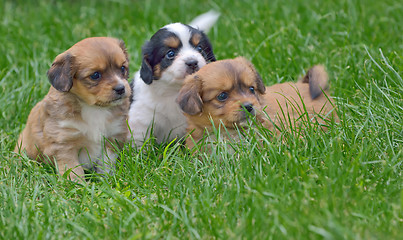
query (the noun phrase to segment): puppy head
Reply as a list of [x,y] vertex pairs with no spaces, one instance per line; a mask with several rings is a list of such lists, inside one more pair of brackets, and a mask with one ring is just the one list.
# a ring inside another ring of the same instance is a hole
[[123,99],[128,98],[131,92],[130,87],[127,81],[129,74],[129,61],[124,42],[113,38],[103,37],[94,37],[85,39],[77,43],[63,53],[57,56],[48,72],[48,78],[53,87],[59,91],[64,92],[70,92],[89,105],[104,106],[112,106],[121,103]]
[[151,84],[154,80],[165,81],[171,84],[182,84],[185,77],[197,71],[207,63],[216,60],[210,43],[206,35],[201,31],[187,25],[180,23],[174,23],[166,26],[157,31],[143,47],[143,57],[140,75],[143,80],[146,84]]
[[232,60],[223,60],[212,63],[205,66],[195,74],[187,77],[183,86],[180,91],[177,101],[180,107],[192,123],[199,126],[207,126],[211,124],[210,117],[216,125],[221,122],[228,128],[232,128],[236,125],[245,123],[248,115],[254,115],[261,110],[260,100],[265,91],[265,88],[261,78],[251,63],[244,58],[240,57]]

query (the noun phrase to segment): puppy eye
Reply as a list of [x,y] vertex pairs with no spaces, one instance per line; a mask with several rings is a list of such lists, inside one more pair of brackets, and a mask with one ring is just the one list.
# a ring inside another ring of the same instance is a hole
[[173,50],[169,50],[166,55],[166,58],[170,60],[172,60],[175,56],[175,52]]
[[94,72],[91,76],[90,74],[90,78],[93,80],[99,80],[101,77],[101,73],[98,72]]
[[197,46],[196,49],[198,52],[202,52],[204,50],[199,46]]
[[123,66],[121,68],[121,73],[124,75],[126,72],[126,68],[127,67]]
[[221,101],[225,101],[228,97],[228,93],[227,92],[223,92],[221,93],[217,96],[217,100]]
[[250,92],[253,94],[255,94],[255,90],[253,86],[252,86],[250,87],[249,88]]

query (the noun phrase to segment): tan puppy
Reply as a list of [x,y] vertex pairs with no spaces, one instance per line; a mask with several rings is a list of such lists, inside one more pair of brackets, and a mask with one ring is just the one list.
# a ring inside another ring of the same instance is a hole
[[305,76],[296,83],[291,82],[276,84],[266,88],[266,92],[264,96],[262,104],[266,113],[264,117],[265,121],[264,125],[277,133],[283,130],[288,130],[303,127],[305,123],[310,121],[320,123],[323,129],[326,129],[326,121],[332,119],[337,120],[337,116],[334,103],[328,93],[328,76],[323,66],[317,65],[309,70]]
[[[289,114],[292,119],[297,120],[302,113],[293,110],[293,106],[304,109],[300,96],[304,99],[305,108],[309,114],[320,111],[328,113],[334,107],[322,93],[322,89],[327,89],[327,75],[322,66],[316,66],[310,70],[300,83],[291,83],[277,84],[266,89],[259,74],[251,63],[241,56],[235,59],[216,61],[205,66],[196,73],[188,77],[180,91],[177,101],[188,120],[188,131],[190,135],[186,142],[189,148],[193,147],[194,143],[202,139],[205,131],[212,132],[212,121],[215,127],[223,124],[231,136],[237,135],[236,126],[245,126],[249,116],[257,115],[259,120],[267,127],[273,130],[274,124],[278,124],[280,120],[284,120],[282,108],[286,114],[287,120]],[[290,99],[292,104],[288,104],[285,98]],[[261,111],[266,110],[266,115]]]
[[113,38],[103,37],[96,37],[82,40],[63,53],[57,56],[48,72],[48,76],[51,86],[47,95],[32,110],[28,118],[26,126],[19,138],[15,151],[25,150],[29,158],[44,162],[56,163],[60,174],[64,174],[69,168],[73,169],[70,175],[71,180],[84,175],[83,169],[93,169],[98,173],[109,172],[113,169],[117,155],[112,151],[110,142],[125,142],[128,133],[126,121],[129,105],[130,87],[127,81],[129,74],[129,62],[124,42]]

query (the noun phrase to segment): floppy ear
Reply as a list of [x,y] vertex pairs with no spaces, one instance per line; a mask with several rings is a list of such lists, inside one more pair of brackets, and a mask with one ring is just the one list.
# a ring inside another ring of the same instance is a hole
[[264,94],[266,89],[261,77],[259,73],[254,69],[255,76],[255,80],[257,84],[257,90],[262,94]]
[[67,53],[63,53],[59,55],[58,55],[50,68],[47,73],[48,78],[52,86],[59,91],[64,92],[68,92],[72,88],[73,82],[73,77],[74,75],[72,65],[73,67],[73,56],[70,55],[72,54]]
[[[129,66],[129,59],[125,43],[124,41],[120,39],[116,39],[120,48],[121,48],[125,56],[126,61],[128,66]],[[129,67],[127,67],[127,70],[125,74],[125,79],[128,79],[129,77],[130,72],[129,71]]]
[[213,51],[213,48],[207,36],[203,31],[202,33],[203,39],[205,39],[206,43],[206,48],[204,49],[205,53],[205,56],[203,53],[203,55],[207,62],[215,62],[216,60],[216,58]]
[[208,60],[211,62],[215,62],[216,60],[216,58],[212,50],[211,51],[211,52],[208,56]]
[[128,63],[129,60],[127,51],[125,43],[123,40],[119,39],[120,40],[117,40],[120,47],[122,49]]
[[140,76],[144,82],[148,85],[152,83],[153,79],[153,71],[151,66],[148,60],[147,59],[147,55],[145,55],[143,56],[142,65],[140,71]]
[[190,115],[194,115],[198,114],[202,112],[203,103],[200,95],[201,87],[201,81],[200,77],[196,75],[187,77],[192,79],[186,79],[185,83],[181,89],[177,98],[176,101],[179,105],[183,112],[188,114]]
[[257,71],[253,64],[245,58],[243,57],[236,57],[235,60],[247,65],[252,71],[254,73],[255,77],[255,81],[257,85],[257,90],[260,92],[258,93],[264,94],[266,89],[262,79],[260,75]]

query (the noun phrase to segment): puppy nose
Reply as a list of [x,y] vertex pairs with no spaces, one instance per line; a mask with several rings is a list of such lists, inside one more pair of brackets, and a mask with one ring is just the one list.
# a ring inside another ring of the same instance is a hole
[[252,113],[254,110],[253,104],[250,103],[246,103],[241,106],[241,107],[245,109],[250,113]]
[[112,89],[119,95],[123,95],[125,92],[125,86],[121,84],[117,85]]
[[198,62],[199,61],[195,60],[191,59],[193,60],[189,60],[184,63],[189,67],[189,68],[194,70],[198,68]]

